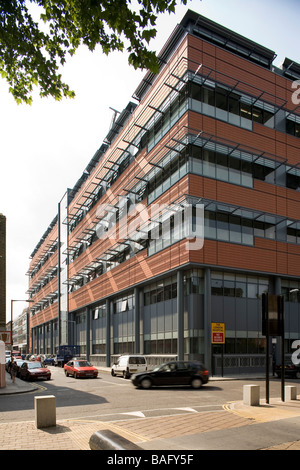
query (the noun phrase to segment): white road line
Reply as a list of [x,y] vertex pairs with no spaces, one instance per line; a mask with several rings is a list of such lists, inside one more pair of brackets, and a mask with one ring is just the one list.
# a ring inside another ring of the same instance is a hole
[[145,417],[144,413],[143,413],[139,411],[135,412],[129,412],[121,413],[119,414],[126,415],[130,415],[140,417],[145,418]]

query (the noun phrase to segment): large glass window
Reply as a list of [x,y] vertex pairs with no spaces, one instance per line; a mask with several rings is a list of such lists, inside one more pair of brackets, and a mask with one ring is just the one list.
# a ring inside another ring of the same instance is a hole
[[144,288],[144,304],[145,306],[176,298],[177,296],[177,284],[176,275],[171,277],[163,280],[159,282],[152,283]]
[[263,293],[268,292],[268,287],[269,283],[268,278],[241,275],[228,273],[220,271],[212,271],[211,276],[211,294],[218,296],[232,297],[260,299]]
[[[192,109],[217,118],[245,128],[250,129],[252,121],[274,128],[274,121],[275,107],[272,105],[256,99],[256,98],[236,92],[234,93],[227,87],[219,85],[212,81],[203,78],[203,83],[190,83],[190,97],[192,100]],[[201,102],[202,106],[197,105]]]

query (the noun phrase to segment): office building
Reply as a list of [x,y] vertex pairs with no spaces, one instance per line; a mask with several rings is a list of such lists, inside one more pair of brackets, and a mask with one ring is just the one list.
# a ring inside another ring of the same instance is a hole
[[[33,251],[29,271],[30,324],[32,352],[52,353],[58,344],[79,344],[82,352],[95,362],[110,365],[114,356],[125,352],[146,353],[154,361],[175,357],[201,360],[218,372],[222,352],[226,370],[259,370],[264,366],[266,343],[261,324],[261,294],[267,292],[285,296],[285,348],[290,353],[293,340],[299,339],[300,327],[299,293],[300,283],[300,190],[299,152],[300,148],[300,111],[294,81],[300,78],[300,65],[286,57],[281,67],[273,66],[276,53],[192,11],[188,11],[159,54],[160,74],[147,73],[125,109],[117,115],[109,132],[74,187],[67,190],[58,205],[58,213]],[[225,346],[211,344],[211,327],[220,322],[225,328]]]

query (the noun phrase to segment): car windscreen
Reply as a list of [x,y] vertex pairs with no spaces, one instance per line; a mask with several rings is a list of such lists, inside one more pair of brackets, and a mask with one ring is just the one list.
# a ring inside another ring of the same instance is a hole
[[91,365],[91,363],[87,361],[75,361],[74,364],[75,367],[90,367]]
[[41,368],[42,368],[42,366],[40,362],[34,362],[32,363],[27,363],[28,369]]

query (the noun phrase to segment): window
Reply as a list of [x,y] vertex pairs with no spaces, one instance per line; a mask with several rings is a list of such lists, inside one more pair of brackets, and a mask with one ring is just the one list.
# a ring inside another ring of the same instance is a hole
[[299,138],[300,136],[300,122],[297,122],[295,121],[300,119],[298,116],[294,116],[294,119],[296,120],[291,120],[292,118],[291,116],[291,119],[286,119],[286,132],[289,134]]
[[224,272],[212,271],[211,278],[211,294],[217,296],[232,297],[260,299],[263,292],[268,292],[268,279],[251,276],[245,276],[237,274],[231,274]]

